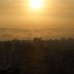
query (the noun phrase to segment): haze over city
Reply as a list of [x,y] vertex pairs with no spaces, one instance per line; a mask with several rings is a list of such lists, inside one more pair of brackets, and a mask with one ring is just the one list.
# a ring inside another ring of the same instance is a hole
[[20,39],[31,39],[35,37],[41,37],[45,39],[52,38],[52,39],[66,37],[70,37],[74,38],[74,0],[37,0],[39,1],[35,0],[15,0],[17,1],[13,0],[0,0],[0,40],[13,39],[18,37]]
[[74,74],[74,0],[0,0],[0,74]]

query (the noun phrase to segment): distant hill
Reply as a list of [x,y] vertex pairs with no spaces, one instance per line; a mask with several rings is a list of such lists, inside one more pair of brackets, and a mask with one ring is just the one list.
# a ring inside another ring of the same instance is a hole
[[7,40],[18,39],[22,40],[20,39],[24,40],[22,39],[33,39],[35,37],[42,37],[44,39],[50,39],[48,38],[55,39],[59,39],[63,37],[68,38],[69,37],[74,38],[74,31],[69,29],[70,30],[66,29],[68,30],[64,29],[60,29],[46,28],[32,29],[33,28],[26,29],[22,29],[18,28],[20,29],[16,28],[0,28],[0,40]]

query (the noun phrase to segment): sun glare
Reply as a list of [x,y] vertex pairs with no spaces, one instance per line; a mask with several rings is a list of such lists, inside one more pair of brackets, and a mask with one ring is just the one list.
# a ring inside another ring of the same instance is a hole
[[42,1],[40,0],[30,0],[31,7],[35,9],[37,9],[41,8],[42,5]]

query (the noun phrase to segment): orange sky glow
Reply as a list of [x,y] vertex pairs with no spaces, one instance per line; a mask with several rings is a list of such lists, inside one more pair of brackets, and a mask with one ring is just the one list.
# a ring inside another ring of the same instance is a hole
[[[74,0],[0,0],[0,28],[14,28],[18,29],[16,28],[20,29],[18,28],[25,29],[45,29],[49,28],[58,30],[59,28],[62,33],[63,29],[65,29],[68,33],[71,32],[72,34],[73,35],[74,35],[71,30],[73,30],[74,26],[74,21],[73,23],[74,19]],[[4,33],[4,34],[6,33],[2,32],[0,33]],[[61,36],[63,37],[66,35]]]

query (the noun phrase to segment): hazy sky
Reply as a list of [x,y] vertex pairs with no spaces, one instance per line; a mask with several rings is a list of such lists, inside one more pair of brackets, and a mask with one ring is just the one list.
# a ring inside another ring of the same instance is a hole
[[[40,29],[44,28],[42,29],[46,28],[50,28],[55,29],[55,30],[60,29],[61,33],[63,30],[64,29],[66,30],[63,32],[69,32],[67,33],[73,34],[74,32],[73,33],[74,29],[74,0],[42,0],[43,6],[42,4],[42,8],[37,10],[32,8],[30,5],[30,0],[0,0],[0,28],[24,28],[24,29],[31,28],[37,29],[42,28]],[[1,33],[6,33],[4,32],[0,32]]]

